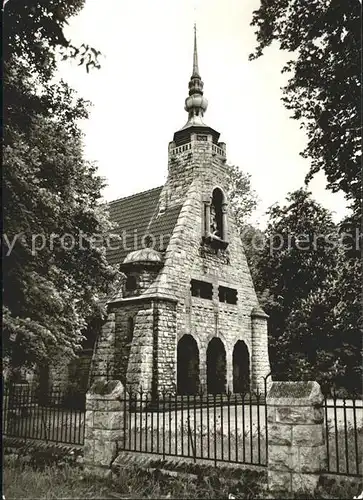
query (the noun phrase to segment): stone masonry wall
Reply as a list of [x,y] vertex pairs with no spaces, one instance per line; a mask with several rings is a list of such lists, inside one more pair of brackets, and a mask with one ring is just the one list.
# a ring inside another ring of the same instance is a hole
[[[133,336],[133,341],[131,346],[126,376],[127,386],[127,390],[136,391],[142,389],[145,391],[152,391],[153,369],[153,345],[154,311],[152,301],[141,301],[134,304],[138,306],[138,311],[135,317],[135,322]],[[123,309],[121,309],[119,314],[123,314]],[[120,307],[124,308],[124,304]]]
[[[199,349],[201,386],[206,385],[206,353],[208,344],[213,337],[219,337],[225,345],[227,366],[227,388],[233,390],[233,370],[232,361],[233,349],[238,340],[244,341],[248,348],[250,356],[250,374],[253,388],[264,389],[263,379],[269,372],[266,317],[251,318],[252,311],[259,306],[237,227],[229,209],[227,222],[229,246],[225,251],[215,251],[201,244],[204,231],[204,201],[210,199],[214,188],[218,186],[226,193],[226,177],[225,158],[214,149],[209,135],[209,142],[195,140],[181,152],[174,154],[170,146],[169,167],[169,176],[160,196],[159,211],[168,206],[183,204],[165,255],[164,266],[157,277],[138,299],[123,300],[117,305],[112,303],[112,311],[98,341],[94,363],[98,377],[105,372],[105,364],[112,364],[112,373],[133,389],[153,390],[172,389],[176,386],[177,343],[184,334],[191,334],[197,342]],[[201,299],[191,296],[190,284],[191,278],[213,283],[213,300]],[[235,305],[218,302],[218,285],[230,287],[237,290],[238,301]],[[131,313],[135,320],[132,343],[126,341],[127,320]]]
[[[129,362],[132,343],[134,339],[134,333],[137,321],[137,315],[140,309],[140,303],[136,302],[122,306],[114,306],[112,309],[115,315],[115,337],[114,370],[113,376],[116,380],[120,380],[126,388],[127,382],[126,378]],[[129,320],[132,319],[134,325],[134,329],[131,335],[129,330],[130,326]]]
[[91,365],[91,375],[90,377],[91,381],[102,379],[107,379],[111,378],[114,370],[115,337],[115,312],[110,311],[98,337],[96,341],[95,349]]
[[[201,251],[201,240],[203,233],[203,201],[211,197],[213,189],[219,185],[226,193],[226,182],[225,159],[221,156],[213,153],[210,144],[200,142],[192,144],[192,150],[175,155],[169,160],[169,178],[160,197],[170,204],[184,202],[165,256],[165,264],[158,277],[148,291],[149,294],[167,295],[178,300],[177,312],[177,336],[178,340],[185,334],[193,335],[199,347],[201,378],[205,372],[206,347],[212,336],[220,337],[224,341],[227,354],[227,375],[228,385],[232,384],[231,361],[233,346],[239,340],[243,340],[248,346],[252,363],[252,381],[255,388],[263,389],[263,383],[255,377],[269,374],[269,364],[266,358],[267,348],[267,328],[262,325],[265,320],[254,330],[260,341],[254,343],[255,349],[253,358],[251,314],[254,307],[259,306],[236,223],[228,210],[228,238],[227,259],[224,255],[208,253],[206,257]],[[238,305],[220,304],[215,295],[213,301],[191,297],[190,282],[191,278],[214,283],[215,294],[219,284],[237,289],[238,295]],[[203,314],[198,314],[198,307],[204,309]],[[176,348],[174,358],[176,363]]]
[[175,372],[176,368],[175,358],[176,346],[176,313],[175,302],[159,300],[154,303],[155,312],[154,335],[154,365],[155,369],[154,376],[154,380],[155,388],[164,389],[170,392],[174,392],[176,376]]

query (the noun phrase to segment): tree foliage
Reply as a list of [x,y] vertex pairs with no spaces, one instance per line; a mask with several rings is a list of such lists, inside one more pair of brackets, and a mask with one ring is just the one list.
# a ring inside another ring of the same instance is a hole
[[236,220],[238,226],[241,231],[247,223],[254,209],[256,208],[258,199],[256,193],[251,184],[251,175],[242,171],[238,166],[232,165],[228,165],[227,169],[228,203],[231,210]]
[[[298,120],[306,133],[308,142],[302,156],[312,161],[306,180],[307,184],[318,171],[323,171],[327,179],[327,187],[334,192],[343,192],[349,203],[351,214],[338,225],[342,241],[349,244],[341,246],[334,258],[335,275],[320,284],[316,282],[309,295],[300,297],[300,289],[288,291],[297,302],[283,322],[285,333],[279,332],[281,347],[295,349],[291,355],[293,365],[300,375],[310,370],[310,375],[319,378],[319,369],[338,383],[353,388],[360,387],[360,365],[362,311],[361,218],[362,214],[361,167],[361,126],[360,119],[361,97],[361,2],[357,0],[314,0],[307,2],[300,0],[261,0],[260,8],[254,11],[251,25],[256,28],[257,46],[254,53],[249,56],[251,60],[262,56],[266,48],[276,41],[281,49],[291,54],[291,58],[282,70],[291,77],[283,90],[282,99],[286,108],[292,111],[292,118]],[[291,344],[293,337],[302,341],[306,338],[313,348],[309,351],[316,360],[306,358],[299,343]],[[278,311],[277,295],[273,292],[270,307]],[[280,327],[273,324],[272,331],[277,332]],[[265,261],[265,265],[273,265],[277,263]],[[316,369],[315,376],[311,371],[314,364]],[[282,295],[280,301],[286,301],[286,296]],[[288,275],[293,271],[285,269]]]
[[10,360],[12,367],[29,366],[46,362],[62,354],[71,357],[80,348],[88,319],[101,314],[97,299],[107,293],[117,273],[106,261],[104,239],[111,229],[107,213],[100,205],[103,180],[96,174],[96,167],[84,159],[81,133],[76,122],[88,116],[87,103],[76,95],[65,82],[51,83],[60,49],[70,49],[71,45],[61,34],[68,17],[79,12],[84,1],[72,0],[58,2],[9,0],[5,5],[4,14],[6,28],[4,48],[4,157],[3,194],[4,198],[3,293],[3,344],[5,357]]
[[256,191],[252,188],[251,181],[251,175],[242,171],[238,166],[228,166],[227,173],[228,197],[228,205],[236,221],[240,234],[244,248],[247,260],[253,279],[255,278],[258,261],[261,247],[264,241],[264,236],[262,231],[254,227],[250,222],[250,218],[257,205],[258,199]]
[[100,52],[85,43],[78,47],[65,37],[64,29],[70,18],[78,14],[84,6],[85,0],[8,0],[3,6],[4,30],[4,59],[5,65],[11,58],[20,59],[35,71],[39,77],[47,81],[53,75],[60,57],[65,58],[71,57],[77,59],[80,64],[84,64],[88,72],[90,67],[99,67],[98,58]]
[[292,117],[300,121],[302,127],[307,134],[308,144],[301,156],[311,159],[311,168],[306,180],[310,180],[314,174],[321,170],[325,172],[329,187],[333,192],[342,191],[356,210],[360,211],[361,187],[361,125],[360,121],[361,95],[361,2],[357,0],[312,0],[308,2],[301,0],[261,0],[261,5],[253,14],[252,26],[256,26],[257,48],[250,58],[254,59],[261,56],[266,48],[276,41],[281,49],[292,53],[292,58],[282,70],[291,76],[283,92],[283,101],[286,107],[293,112]]
[[[270,211],[269,223],[265,234],[266,242],[257,265],[256,282],[257,289],[266,312],[270,315],[269,324],[269,338],[270,356],[273,373],[276,378],[289,380],[305,378],[315,379],[320,382],[356,390],[360,384],[360,338],[357,334],[357,322],[358,302],[357,297],[348,296],[349,286],[342,287],[347,275],[345,252],[348,248],[340,229],[334,224],[330,213],[311,198],[310,193],[302,189],[289,194],[285,206],[275,205]],[[351,307],[345,307],[351,299],[355,305],[355,314]],[[349,241],[350,247],[355,243]]]

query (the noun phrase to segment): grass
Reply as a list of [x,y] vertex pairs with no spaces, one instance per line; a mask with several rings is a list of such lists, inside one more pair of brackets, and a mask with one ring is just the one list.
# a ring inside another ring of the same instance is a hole
[[[131,422],[126,434],[127,449],[149,451],[169,454],[173,456],[193,456],[193,449],[197,458],[206,458],[209,454],[212,473],[197,473],[194,478],[186,474],[171,477],[162,474],[157,470],[153,473],[130,467],[122,469],[116,480],[96,480],[95,478],[85,477],[74,453],[70,457],[65,452],[33,451],[21,451],[16,455],[5,455],[4,480],[5,487],[4,492],[6,499],[78,499],[147,498],[203,499],[227,498],[232,494],[236,499],[269,498],[264,489],[266,478],[260,473],[253,471],[245,471],[239,480],[233,479],[221,468],[213,469],[213,459],[222,460],[243,461],[247,463],[265,463],[265,436],[263,430],[259,437],[255,429],[235,433],[232,428],[229,433],[218,420],[217,426],[195,425],[191,422],[190,432],[186,423],[166,421],[166,426],[161,415],[160,420],[161,432],[149,425],[146,433],[145,421],[140,433],[140,421],[135,420]],[[331,472],[337,471],[337,463],[341,473],[347,472],[347,465],[350,473],[362,472],[363,446],[363,428],[358,428],[356,433],[351,425],[347,425],[346,434],[344,428],[339,428],[336,437],[334,428],[329,425],[329,468]],[[337,478],[325,478],[315,498],[337,499],[352,498],[360,494],[362,485],[343,478],[338,482]],[[43,418],[51,428],[54,416],[50,414]],[[309,498],[297,494],[296,498]],[[55,428],[63,429],[61,425]]]
[[3,492],[5,496],[6,500],[15,499],[49,499],[72,498],[112,498],[108,496],[109,489],[107,485],[93,479],[81,480],[80,473],[70,466],[59,468],[55,466],[47,466],[40,470],[35,470],[30,466],[9,466],[4,467],[3,480],[4,487]]
[[[5,500],[36,499],[44,500],[65,499],[102,499],[106,500],[119,499],[161,499],[165,498],[178,499],[225,499],[232,498],[248,500],[253,499],[267,499],[272,498],[266,491],[264,486],[266,482],[265,474],[254,471],[239,471],[238,479],[232,479],[237,476],[231,471],[211,468],[207,474],[204,468],[196,468],[194,476],[183,474],[170,477],[157,470],[153,472],[138,469],[134,466],[122,469],[117,477],[101,480],[97,479],[93,476],[85,476],[81,466],[73,455],[69,456],[60,450],[59,453],[43,451],[24,452],[20,449],[17,454],[5,455],[3,479]],[[359,495],[363,485],[345,480],[339,482],[331,478],[325,478],[315,496],[295,495],[294,499],[346,499]],[[291,498],[291,496],[280,495],[274,498]]]
[[82,470],[69,464],[60,465],[46,465],[39,470],[33,466],[15,461],[7,461],[4,470],[4,493],[6,500],[35,499],[104,499],[126,498],[131,499],[143,498],[148,499],[173,498],[178,499],[210,499],[227,498],[231,494],[237,498],[251,499],[260,497],[261,483],[256,473],[248,474],[238,482],[230,484],[226,481],[221,481],[217,473],[205,479],[200,475],[196,481],[186,475],[174,477],[164,475],[157,471],[153,473],[140,470],[134,467],[122,470],[119,476],[112,480],[98,480],[90,476],[83,476]]

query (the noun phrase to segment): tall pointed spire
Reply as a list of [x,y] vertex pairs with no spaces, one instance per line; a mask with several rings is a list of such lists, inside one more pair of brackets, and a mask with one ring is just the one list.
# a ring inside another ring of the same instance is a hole
[[192,77],[198,77],[200,78],[199,72],[198,61],[197,40],[197,33],[196,22],[194,25],[194,46],[193,65],[193,70]]
[[197,33],[196,24],[194,24],[194,40],[193,63],[193,72],[189,84],[189,96],[185,101],[185,109],[188,113],[188,121],[183,128],[187,128],[191,126],[206,126],[203,120],[203,116],[208,106],[208,101],[203,95],[203,88],[204,84],[199,73],[197,43]]

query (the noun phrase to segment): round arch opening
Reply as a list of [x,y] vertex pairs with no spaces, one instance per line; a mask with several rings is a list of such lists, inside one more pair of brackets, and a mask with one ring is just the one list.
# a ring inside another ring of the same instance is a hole
[[226,392],[226,351],[223,342],[218,338],[214,338],[208,343],[207,354],[207,389],[209,394],[221,394]]
[[239,340],[235,345],[233,351],[233,393],[245,393],[249,392],[250,388],[250,360],[249,353],[247,345],[243,341]]
[[187,395],[196,394],[199,389],[199,352],[197,344],[192,335],[185,334],[179,341],[177,348],[177,393],[181,395]]

